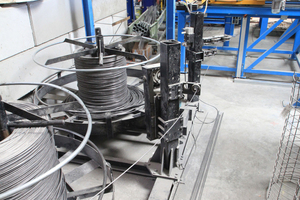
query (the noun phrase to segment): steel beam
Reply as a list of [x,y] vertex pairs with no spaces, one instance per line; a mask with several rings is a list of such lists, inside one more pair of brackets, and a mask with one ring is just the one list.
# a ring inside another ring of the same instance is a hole
[[167,0],[166,3],[167,4],[166,7],[166,38],[167,40],[171,39],[175,39],[175,0]]
[[[82,0],[83,14],[84,18],[84,22],[85,26],[86,36],[91,36],[95,35],[94,17],[93,16],[92,0]],[[93,38],[89,38],[86,40],[92,42],[94,41]]]
[[251,73],[250,71],[259,63],[266,57],[282,44],[293,35],[299,31],[300,31],[300,24],[299,24],[288,33],[283,37],[274,45],[268,50],[265,52],[256,60],[244,71],[250,73]]
[[235,76],[238,78],[244,77],[243,76],[243,70],[245,62],[246,52],[248,40],[249,27],[250,21],[250,17],[248,16],[244,17],[243,16],[241,30],[240,32],[239,47],[238,46],[239,49],[237,57],[236,72]]

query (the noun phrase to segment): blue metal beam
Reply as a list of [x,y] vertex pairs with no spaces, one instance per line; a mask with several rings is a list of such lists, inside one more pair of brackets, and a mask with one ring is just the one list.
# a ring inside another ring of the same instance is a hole
[[[259,23],[260,27],[260,36],[267,30],[268,22],[268,18],[260,18],[260,25]],[[264,39],[265,39],[265,37],[261,38]]]
[[267,30],[262,34],[261,34],[259,38],[248,47],[248,49],[251,49],[263,39],[265,39],[266,36],[272,31],[280,24],[281,24],[283,20],[281,19],[279,20]]
[[130,16],[130,20],[129,18],[128,23],[130,23],[134,21],[135,19],[135,9],[134,0],[127,0],[127,16]]
[[167,0],[166,3],[167,4],[166,7],[166,39],[175,39],[175,0]]
[[[289,18],[300,18],[299,14],[300,10],[300,8],[298,7],[286,7],[285,11],[281,11],[281,12],[277,14],[273,14],[271,11],[271,7],[269,6],[250,7],[242,6],[213,6],[209,5],[207,10],[208,18],[212,13],[212,15],[217,16],[242,16],[247,15],[253,17],[274,18],[281,18],[282,15],[286,16]],[[200,9],[198,10],[202,12],[203,12],[204,8]]]
[[[85,28],[86,36],[91,36],[95,35],[94,19],[93,16],[92,0],[82,0],[83,11],[84,19]],[[87,41],[93,42],[94,39],[92,38],[88,38]]]
[[186,17],[187,13],[183,11],[177,11],[178,19],[178,41],[181,42],[181,57],[180,69],[181,73],[185,72],[185,51],[186,49],[182,44],[184,41],[184,35],[182,33],[186,23]]
[[279,39],[281,39],[283,37],[293,29],[298,23],[299,19],[295,19],[293,23],[289,26],[289,29],[288,27],[282,35],[281,35]]
[[245,72],[250,70],[252,69],[260,62],[272,52],[288,39],[294,34],[298,31],[300,30],[300,24],[298,24],[295,28],[288,33],[282,38],[272,47],[264,53],[248,67],[245,71]]
[[[298,54],[300,49],[300,31],[299,31],[295,33],[295,35],[293,47],[293,56],[292,54],[291,59],[296,59],[296,54]],[[300,23],[298,19],[297,22],[298,25]]]

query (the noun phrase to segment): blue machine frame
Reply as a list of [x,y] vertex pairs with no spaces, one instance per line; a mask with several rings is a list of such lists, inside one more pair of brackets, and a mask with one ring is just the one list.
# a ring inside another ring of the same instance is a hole
[[[210,66],[203,64],[201,68],[205,69],[227,71],[235,72],[235,77],[239,78],[243,78],[245,73],[269,74],[274,75],[293,76],[295,72],[267,70],[258,70],[253,68],[271,53],[291,54],[291,59],[297,60],[300,67],[300,62],[296,55],[299,53],[300,39],[300,25],[299,21],[300,15],[300,7],[286,7],[286,11],[282,11],[278,14],[272,14],[270,6],[249,7],[233,6],[208,6],[207,12],[207,17],[217,17],[215,16],[225,17],[225,28],[227,20],[227,27],[225,30],[225,34],[231,34],[233,30],[230,22],[231,17],[241,17],[242,21],[238,48],[229,47],[229,43],[225,43],[222,47],[217,47],[218,50],[236,51],[238,52],[237,59],[236,68],[224,66]],[[259,49],[253,47],[267,36],[270,32],[276,28],[283,20],[280,20],[267,30],[267,23],[268,18],[291,18],[296,19],[293,24],[289,27],[274,46],[269,49]],[[261,35],[257,40],[248,47],[248,39],[250,20],[251,17],[261,17]],[[183,36],[181,32],[186,22],[187,13],[183,11],[177,11],[178,19],[178,41],[183,42]],[[293,48],[291,51],[276,50],[277,48],[294,34],[295,34],[295,38]],[[263,53],[259,58],[247,67],[245,65],[246,56],[247,52],[258,52]],[[182,46],[181,67],[181,71],[184,72],[185,68],[185,50]],[[207,49],[213,47],[203,46]],[[198,10],[203,12],[205,8]],[[229,29],[228,26],[231,26]]]

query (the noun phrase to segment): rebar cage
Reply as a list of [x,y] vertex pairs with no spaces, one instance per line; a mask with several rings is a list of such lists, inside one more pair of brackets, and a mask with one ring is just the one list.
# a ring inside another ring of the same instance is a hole
[[286,113],[288,114],[286,118],[281,140],[274,168],[273,175],[270,181],[269,187],[267,193],[267,199],[289,199],[298,200],[300,197],[300,138],[300,132],[298,132],[299,125],[300,119],[300,84],[299,77],[294,76],[294,80],[290,97],[290,101],[289,105],[285,109]]

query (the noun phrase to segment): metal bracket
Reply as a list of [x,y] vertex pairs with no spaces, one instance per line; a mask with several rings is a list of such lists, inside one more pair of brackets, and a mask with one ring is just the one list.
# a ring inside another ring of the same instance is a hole
[[183,120],[182,116],[179,120],[177,119],[173,119],[168,121],[164,121],[162,118],[158,117],[158,119],[161,123],[162,124],[157,126],[161,129],[161,132],[162,136],[165,132],[165,131],[169,130],[168,135],[167,133],[164,138],[168,143],[168,141],[172,141],[177,139],[182,135],[183,127]]
[[179,99],[182,98],[183,98],[182,89],[182,84],[180,83],[176,84],[169,85],[169,100],[175,100],[179,98]]
[[200,95],[201,91],[201,84],[199,83],[191,82],[193,83],[189,82],[182,83],[183,85],[182,89],[184,90],[182,92],[185,94],[191,94]]
[[187,60],[195,62],[195,63],[203,61],[204,55],[203,51],[197,52],[189,50],[186,50],[186,54]]

